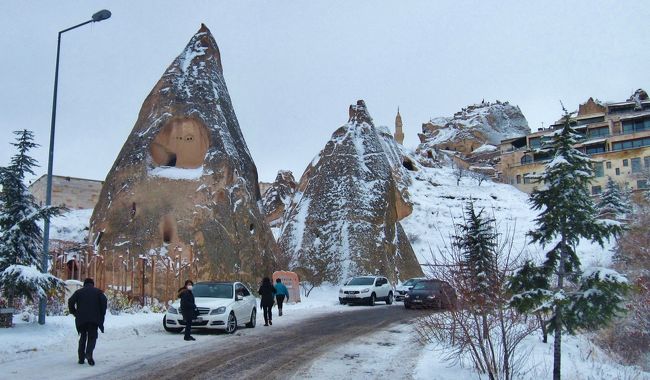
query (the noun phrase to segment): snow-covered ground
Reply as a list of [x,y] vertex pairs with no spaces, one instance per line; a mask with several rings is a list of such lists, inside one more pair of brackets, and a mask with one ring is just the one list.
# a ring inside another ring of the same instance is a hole
[[[487,214],[495,218],[500,232],[510,231],[514,237],[514,252],[525,251],[527,257],[536,260],[541,259],[546,252],[542,247],[528,244],[527,232],[535,229],[535,212],[531,210],[527,195],[512,186],[487,180],[479,185],[476,180],[466,175],[462,177],[459,185],[457,185],[453,169],[447,165],[440,168],[430,168],[418,166],[418,171],[412,173],[412,183],[409,187],[410,198],[413,203],[413,213],[401,221],[420,263],[424,264],[432,262],[432,255],[437,255],[439,250],[450,244],[450,236],[454,234],[454,225],[462,222],[466,204],[471,200],[476,210],[484,209]],[[607,266],[611,264],[613,241],[605,244],[604,248],[587,241],[582,241],[576,248],[584,269],[594,266]]]
[[[95,354],[97,366],[77,365],[76,351],[77,337],[72,316],[48,317],[45,325],[21,322],[16,316],[14,329],[0,329],[0,377],[10,379],[64,379],[87,378],[154,355],[190,348],[197,350],[218,340],[229,343],[238,338],[222,334],[195,333],[196,342],[184,342],[181,334],[169,334],[164,331],[161,324],[162,314],[141,313],[115,316],[107,315],[105,334],[100,334]],[[452,365],[441,360],[441,347],[434,345],[421,346],[411,324],[395,324],[376,333],[352,340],[317,357],[294,374],[293,378],[327,379],[376,378],[413,379],[480,379],[470,366],[460,364]],[[563,374],[565,379],[650,379],[650,373],[617,364],[584,336],[564,338],[563,347]],[[336,287],[315,288],[309,298],[303,298],[301,303],[285,305],[283,318],[275,317],[273,328],[240,329],[236,334],[246,336],[264,336],[280,329],[286,329],[305,319],[329,313],[342,313],[357,309],[338,304]],[[552,340],[544,345],[538,336],[531,336],[522,345],[521,352],[527,355],[526,364],[517,378],[535,380],[549,377],[552,366]],[[390,306],[378,307],[402,307],[401,302]]]

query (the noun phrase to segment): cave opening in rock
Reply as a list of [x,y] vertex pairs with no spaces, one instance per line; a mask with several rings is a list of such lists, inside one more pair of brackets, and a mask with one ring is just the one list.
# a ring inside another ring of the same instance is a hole
[[176,117],[171,119],[160,129],[150,146],[150,152],[153,163],[157,166],[165,166],[183,168],[197,168],[202,165],[206,154],[210,144],[208,131],[204,124],[198,119],[186,117]]
[[405,158],[402,163],[403,167],[410,171],[416,171],[416,169],[412,161],[408,159]]
[[174,167],[176,166],[177,158],[176,154],[171,153],[170,155],[169,153],[169,158],[167,164],[164,166]]
[[171,215],[165,215],[162,220],[160,226],[163,243],[168,244],[175,240],[177,232],[176,228],[176,224],[174,220]]

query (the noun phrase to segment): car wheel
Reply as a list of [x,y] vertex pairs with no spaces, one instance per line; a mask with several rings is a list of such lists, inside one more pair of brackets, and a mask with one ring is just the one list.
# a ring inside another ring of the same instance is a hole
[[411,309],[411,305],[405,302],[404,305],[405,308],[407,309]]
[[389,292],[389,294],[387,298],[386,299],[386,303],[387,305],[391,305],[393,302],[393,293],[391,292]]
[[246,325],[247,328],[254,328],[256,325],[256,310],[254,307],[251,312],[251,316],[250,323],[249,321]]
[[347,302],[345,302],[341,300],[340,299],[340,304],[343,305],[347,304],[345,303]]
[[167,323],[166,318],[166,314],[163,318],[163,326],[165,331],[174,333],[178,333],[182,331],[184,329],[182,328],[173,328],[168,326]]
[[237,320],[233,312],[231,312],[228,317],[228,319],[226,323],[226,327],[225,332],[229,334],[233,334],[237,329]]
[[373,306],[375,305],[376,297],[374,293],[372,293],[369,300],[369,306]]

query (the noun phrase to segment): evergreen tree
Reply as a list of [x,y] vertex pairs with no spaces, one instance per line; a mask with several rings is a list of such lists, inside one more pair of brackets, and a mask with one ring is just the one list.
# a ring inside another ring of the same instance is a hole
[[6,167],[0,167],[0,185],[3,189],[0,193],[0,203],[3,207],[0,211],[0,290],[11,308],[15,297],[24,297],[44,296],[50,289],[60,289],[62,282],[57,278],[46,273],[41,273],[42,237],[42,231],[37,222],[46,218],[59,214],[60,209],[56,207],[43,208],[38,206],[33,197],[24,184],[24,180],[27,173],[34,175],[32,168],[37,166],[36,161],[28,155],[29,150],[37,146],[33,141],[33,133],[26,130],[13,132],[18,136],[14,145],[17,149],[17,154],[12,157],[10,164]]
[[621,304],[627,285],[625,279],[609,269],[593,269],[586,273],[581,273],[580,262],[574,248],[582,237],[603,246],[604,240],[621,231],[620,224],[596,219],[597,212],[587,188],[592,175],[589,157],[573,147],[579,137],[571,128],[569,114],[565,111],[564,127],[552,136],[551,148],[554,156],[540,176],[542,184],[530,196],[533,209],[541,212],[535,221],[538,229],[530,232],[531,242],[550,247],[545,259],[540,265],[528,261],[511,279],[509,285],[513,295],[511,305],[520,311],[530,313],[543,312],[551,315],[547,323],[549,332],[554,333],[554,356],[553,379],[560,380],[562,332],[574,333],[579,329],[592,329],[607,323],[618,313],[623,311]]
[[621,191],[620,186],[609,177],[604,192],[600,195],[600,200],[597,206],[599,218],[608,219],[625,219],[628,214],[631,213],[632,209],[631,205],[625,194]]
[[484,210],[482,209],[477,213],[470,198],[470,202],[466,205],[464,224],[457,225],[458,233],[453,239],[453,243],[460,251],[464,257],[463,264],[463,270],[466,275],[472,289],[473,296],[476,301],[483,303],[487,302],[485,297],[492,293],[496,268],[495,255],[495,251],[497,243],[497,235],[494,228],[495,219],[483,216]]
[[501,282],[497,280],[497,265],[496,261],[497,235],[494,224],[495,219],[483,216],[483,208],[477,214],[471,198],[465,209],[465,222],[456,226],[458,233],[453,238],[453,243],[462,255],[461,269],[465,285],[463,289],[467,290],[463,296],[464,300],[473,306],[481,318],[483,329],[483,339],[487,338],[489,333],[487,317],[488,311],[494,307],[494,296],[499,293],[496,284]]

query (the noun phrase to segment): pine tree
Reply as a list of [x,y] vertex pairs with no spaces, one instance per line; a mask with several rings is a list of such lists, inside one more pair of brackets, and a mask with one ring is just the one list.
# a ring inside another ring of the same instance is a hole
[[622,312],[621,302],[627,289],[626,280],[610,269],[595,269],[583,274],[575,248],[582,237],[603,246],[604,240],[621,231],[620,224],[596,219],[597,211],[588,191],[592,171],[589,158],[573,147],[579,137],[570,126],[569,115],[565,110],[564,126],[552,136],[551,148],[554,156],[540,176],[542,184],[530,196],[533,209],[541,212],[535,220],[538,229],[530,232],[531,243],[538,243],[544,247],[551,246],[541,266],[529,261],[511,278],[509,286],[514,295],[510,304],[520,311],[529,313],[544,312],[552,315],[547,322],[549,332],[554,333],[554,356],[553,379],[560,380],[561,340],[563,330],[573,335],[578,329],[591,329],[606,324],[618,313]]
[[597,208],[599,210],[598,217],[604,219],[625,219],[628,214],[633,210],[625,194],[621,191],[620,186],[609,177],[604,191],[601,195]]
[[38,206],[33,197],[24,184],[25,174],[34,174],[32,167],[37,166],[36,161],[28,155],[29,150],[37,146],[33,141],[33,133],[26,130],[13,132],[18,136],[14,145],[18,152],[12,158],[8,167],[0,167],[0,184],[2,188],[0,195],[0,203],[3,207],[0,211],[0,290],[11,308],[15,298],[24,296],[32,300],[34,296],[44,296],[50,289],[58,289],[62,288],[62,282],[57,278],[46,273],[41,273],[42,231],[37,222],[60,213],[60,209],[56,207],[43,208]]
[[492,296],[497,294],[496,284],[497,280],[497,265],[496,261],[497,235],[495,231],[494,219],[483,216],[483,209],[476,213],[472,200],[465,207],[465,222],[456,226],[458,233],[453,239],[453,243],[462,255],[463,259],[461,266],[467,291],[463,296],[466,302],[475,307],[481,317],[483,328],[483,337],[487,339],[488,333],[487,313],[494,305]]
[[492,293],[496,268],[495,258],[496,240],[497,237],[494,228],[494,219],[483,216],[484,210],[482,209],[477,214],[471,199],[466,206],[464,224],[457,225],[458,233],[454,238],[453,244],[462,252],[464,258],[463,267],[474,294],[479,302],[485,303],[486,296]]

